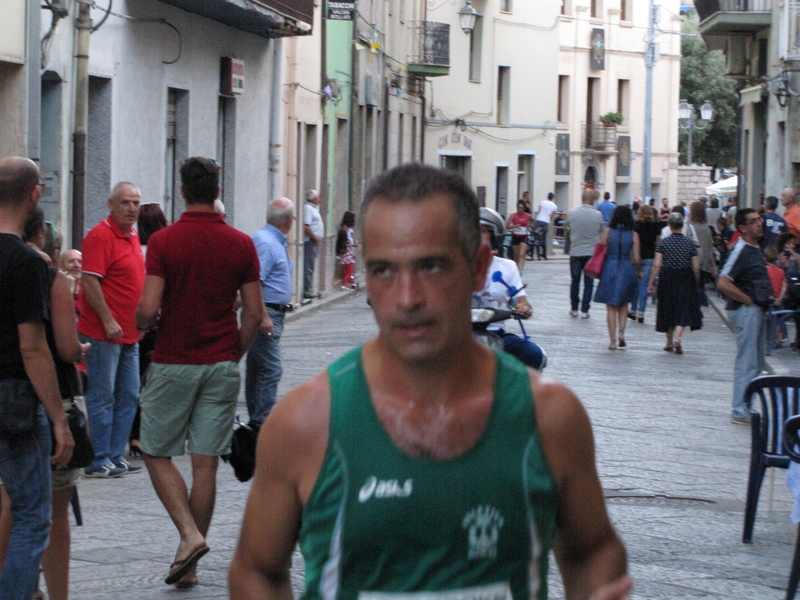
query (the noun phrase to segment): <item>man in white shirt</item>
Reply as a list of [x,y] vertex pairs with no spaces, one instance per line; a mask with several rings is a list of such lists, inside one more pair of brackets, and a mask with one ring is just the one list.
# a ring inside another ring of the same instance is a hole
[[541,239],[540,252],[540,256],[547,260],[548,232],[553,213],[559,209],[553,201],[554,195],[551,191],[547,196],[547,199],[540,202],[539,207],[539,211],[536,217],[533,229],[533,233]]
[[313,277],[316,260],[321,242],[324,237],[324,225],[318,207],[320,200],[318,190],[310,189],[306,197],[307,201],[304,207],[304,278],[303,295],[304,299],[310,299],[315,297],[313,290]]

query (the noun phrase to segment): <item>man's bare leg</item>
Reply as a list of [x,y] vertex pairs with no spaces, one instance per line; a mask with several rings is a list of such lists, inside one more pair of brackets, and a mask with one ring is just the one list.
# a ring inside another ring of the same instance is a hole
[[69,521],[69,504],[74,489],[70,487],[53,491],[52,522],[49,545],[42,556],[42,567],[46,581],[48,598],[52,600],[64,600],[68,599],[70,550],[71,536]]
[[190,506],[189,494],[185,481],[173,463],[170,457],[157,457],[143,453],[150,477],[154,488],[159,498],[179,532],[181,540],[175,557],[176,561],[185,559],[197,549],[205,544],[205,537],[199,530]]
[[[216,481],[216,476],[218,464],[218,457],[195,454],[191,454],[193,479],[191,491],[189,498],[190,509],[199,532],[206,538],[212,517],[215,503]],[[191,587],[197,584],[196,565],[177,583],[178,587]]]

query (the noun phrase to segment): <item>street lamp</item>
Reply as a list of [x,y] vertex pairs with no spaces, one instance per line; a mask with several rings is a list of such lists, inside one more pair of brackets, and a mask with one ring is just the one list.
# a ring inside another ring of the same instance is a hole
[[700,120],[703,121],[702,125],[696,123],[697,119],[693,104],[688,103],[686,99],[681,99],[679,106],[679,126],[683,129],[688,130],[687,159],[687,165],[692,165],[692,158],[693,132],[695,129],[700,131],[706,129],[713,116],[713,109],[707,99],[700,108]]
[[465,34],[470,35],[474,29],[476,20],[479,14],[471,5],[471,0],[467,0],[465,6],[458,11],[460,25]]

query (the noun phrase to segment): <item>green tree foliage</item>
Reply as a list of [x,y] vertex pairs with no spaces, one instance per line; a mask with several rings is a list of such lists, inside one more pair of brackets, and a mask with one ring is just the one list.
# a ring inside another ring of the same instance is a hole
[[[737,81],[726,76],[725,57],[721,51],[710,51],[701,37],[684,35],[682,39],[682,54],[680,84],[681,96],[694,106],[699,121],[699,107],[707,100],[711,103],[714,112],[712,121],[703,132],[695,130],[693,134],[693,163],[728,168],[736,167],[738,163],[738,146],[739,134]],[[688,131],[680,129],[679,147],[681,164],[686,164],[686,154],[688,139]],[[695,23],[684,21],[683,33],[697,33],[697,27]]]

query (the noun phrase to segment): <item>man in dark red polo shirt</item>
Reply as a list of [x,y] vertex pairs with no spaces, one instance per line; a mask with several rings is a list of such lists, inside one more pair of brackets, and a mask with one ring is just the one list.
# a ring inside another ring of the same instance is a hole
[[110,215],[91,230],[83,241],[82,250],[83,257],[82,296],[79,300],[80,314],[78,329],[85,342],[91,342],[93,350],[87,359],[87,387],[85,395],[91,437],[95,452],[95,460],[85,471],[87,477],[100,478],[116,477],[140,471],[143,467],[130,465],[122,456],[137,411],[139,392],[139,333],[136,327],[135,312],[144,284],[144,259],[135,226],[139,213],[140,191],[133,183],[121,182],[114,186],[108,201]]
[[[206,536],[214,508],[218,457],[229,452],[240,382],[238,362],[250,347],[266,314],[259,278],[259,261],[252,238],[226,224],[223,215],[214,211],[214,201],[219,193],[219,167],[210,159],[195,157],[181,165],[182,193],[188,206],[178,222],[152,235],[148,241],[147,272],[144,291],[136,313],[138,327],[143,330],[154,327],[160,309],[159,330],[141,397],[141,447],[153,485],[182,538],[165,582],[188,588],[196,584],[195,564],[208,550]],[[191,493],[171,457],[183,455],[188,443],[193,474]],[[234,306],[238,290],[241,294],[243,310],[240,328]]]

